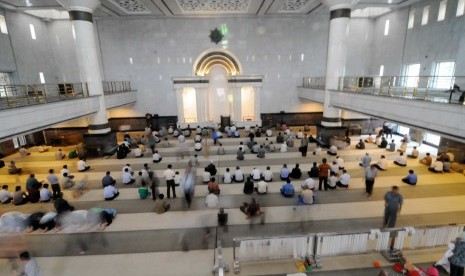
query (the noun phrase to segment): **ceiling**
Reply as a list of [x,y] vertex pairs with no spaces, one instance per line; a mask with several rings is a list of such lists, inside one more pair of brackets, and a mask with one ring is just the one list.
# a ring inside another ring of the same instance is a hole
[[[100,0],[102,5],[93,13],[97,17],[115,17],[142,16],[179,17],[230,16],[265,15],[303,15],[321,13],[329,13],[328,9],[322,5],[321,0]],[[0,7],[10,9],[23,10],[38,17],[52,19],[66,19],[67,15],[60,12],[64,9],[54,0],[0,0]],[[360,0],[353,10],[353,17],[376,17],[397,8],[409,5],[419,0]],[[52,12],[47,13],[47,10]]]

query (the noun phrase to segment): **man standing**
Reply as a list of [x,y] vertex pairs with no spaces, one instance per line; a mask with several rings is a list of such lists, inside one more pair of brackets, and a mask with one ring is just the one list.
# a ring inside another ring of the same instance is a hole
[[172,165],[170,163],[167,167],[167,168],[163,173],[163,175],[165,178],[167,186],[167,197],[170,198],[170,187],[172,190],[173,194],[173,198],[176,198],[175,187],[175,180],[174,182],[175,173],[172,169]]
[[328,177],[330,169],[330,167],[327,163],[327,159],[323,157],[322,161],[323,163],[319,165],[319,188],[320,192],[322,189],[322,185],[324,182],[324,186],[325,192],[328,188]]
[[308,149],[308,145],[309,141],[306,134],[305,134],[302,139],[301,141],[301,145],[299,149],[299,150],[301,153],[304,158],[307,154]]
[[366,191],[368,199],[370,199],[372,195],[375,179],[377,175],[377,170],[375,166],[373,165],[369,166],[371,167],[366,168],[365,173],[365,181]]
[[401,194],[399,192],[399,187],[395,186],[393,186],[391,191],[386,193],[385,198],[384,196],[385,202],[384,222],[383,227],[391,228],[395,227],[396,222],[397,218],[397,214],[400,213],[403,202],[403,198]]

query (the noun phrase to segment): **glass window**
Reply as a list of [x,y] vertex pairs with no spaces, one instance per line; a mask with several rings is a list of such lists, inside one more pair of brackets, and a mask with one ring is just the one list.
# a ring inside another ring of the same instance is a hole
[[45,82],[44,76],[43,72],[39,72],[40,83],[44,84]]
[[12,81],[11,73],[5,72],[0,72],[0,97],[12,96],[12,92],[8,85],[12,83],[11,79]]
[[412,29],[414,25],[415,14],[415,10],[411,10],[409,13],[408,24],[408,29]]
[[429,133],[426,133],[424,142],[437,146],[439,146],[441,137],[438,135],[433,134]]
[[455,72],[455,62],[453,61],[447,61],[445,62],[438,62],[434,64],[433,71],[433,76],[430,85],[431,88],[444,89],[451,89],[453,86],[455,78],[454,76]]
[[404,75],[404,85],[407,87],[416,87],[418,86],[418,82],[420,70],[420,64],[410,64],[405,66]]
[[410,128],[402,126],[399,125],[397,129],[397,133],[401,134],[402,135],[409,134]]
[[31,37],[33,40],[36,40],[36,36],[35,29],[33,24],[29,24],[30,29]]
[[388,20],[385,21],[384,35],[387,36],[389,33],[389,25],[390,21]]
[[459,0],[458,2],[456,16],[459,17],[457,16],[462,16],[464,14],[465,10],[465,0]]
[[423,14],[422,18],[421,25],[426,25],[428,22],[429,14],[430,6],[425,6],[423,10]]
[[443,21],[445,19],[447,4],[447,0],[442,0],[444,1],[441,1],[439,6],[438,19],[436,20],[440,21]]
[[381,76],[381,78],[384,74],[384,65],[381,65],[380,67],[379,76]]
[[5,17],[2,15],[0,15],[0,33],[8,34],[8,33]]

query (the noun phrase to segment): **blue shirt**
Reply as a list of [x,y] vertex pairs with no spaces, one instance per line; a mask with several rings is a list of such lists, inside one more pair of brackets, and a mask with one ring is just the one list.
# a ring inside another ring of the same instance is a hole
[[410,183],[415,184],[417,183],[417,175],[413,173],[408,175],[408,179]]
[[282,179],[283,178],[288,178],[289,176],[289,170],[286,168],[282,168],[281,171],[280,175]]
[[294,188],[292,184],[291,183],[287,183],[282,186],[282,193],[286,196],[290,196],[294,195]]

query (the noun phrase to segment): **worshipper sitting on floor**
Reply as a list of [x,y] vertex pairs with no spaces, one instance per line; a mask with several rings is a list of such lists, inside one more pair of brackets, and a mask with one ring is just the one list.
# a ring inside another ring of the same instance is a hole
[[196,134],[194,138],[194,141],[195,143],[199,142],[199,144],[202,140],[202,138],[200,134]]
[[77,169],[79,172],[83,172],[89,170],[90,168],[90,166],[87,166],[87,165],[84,159],[83,158],[79,158],[81,159],[77,162]]
[[397,158],[394,162],[394,164],[398,165],[399,166],[405,167],[407,164],[407,160],[403,153],[404,152],[400,152],[399,156]]
[[163,141],[162,146],[165,148],[170,148],[171,146],[171,145],[167,137],[165,137]]
[[331,155],[332,156],[337,156],[337,147],[334,145],[332,145],[327,152],[327,154]]
[[260,158],[265,158],[265,153],[266,153],[264,148],[263,145],[260,145],[259,149],[258,150],[257,157]]
[[215,166],[213,161],[210,161],[209,165],[206,166],[207,171],[209,171],[211,175],[211,176],[215,176],[217,172],[216,166]]
[[412,158],[414,159],[418,158],[419,154],[419,151],[418,151],[416,146],[414,146],[412,151],[410,155],[407,155],[408,158]]
[[380,159],[376,164],[372,165],[379,170],[383,171],[386,170],[387,170],[388,166],[388,162],[385,157],[384,155],[381,155]]
[[292,170],[289,176],[294,179],[300,179],[302,175],[301,168],[300,170],[299,165],[298,162]]
[[251,153],[255,154],[259,154],[258,153],[260,147],[257,142],[254,142],[252,147],[251,149]]
[[24,157],[29,155],[32,154],[28,152],[25,148],[21,147],[19,150],[19,153],[21,157]]
[[194,150],[197,152],[202,151],[202,146],[201,142],[195,142],[194,146]]
[[417,176],[414,172],[414,170],[409,170],[409,175],[403,178],[402,177],[402,182],[403,182],[410,185],[416,185],[418,177]]
[[8,204],[12,202],[13,198],[13,194],[8,191],[8,185],[3,185],[1,190],[0,191],[0,200],[1,204]]
[[215,195],[219,195],[220,194],[220,190],[219,186],[216,182],[215,178],[213,176],[208,183],[208,191],[214,193]]
[[230,169],[228,168],[226,168],[226,172],[223,175],[223,183],[226,184],[231,184],[232,182],[233,177],[232,176],[230,172]]
[[308,178],[304,181],[304,184],[308,186],[308,188],[312,190],[312,192],[315,188],[315,183],[316,183],[314,179],[310,177]]
[[183,135],[186,137],[190,137],[191,135],[190,125],[187,125],[186,129],[183,131]]
[[236,129],[233,133],[233,137],[236,138],[240,138],[240,133],[238,129]]
[[153,163],[158,163],[162,161],[162,157],[161,156],[158,152],[156,149],[152,156],[152,159]]
[[257,203],[255,198],[252,198],[250,203],[244,202],[242,206],[240,206],[240,210],[245,214],[246,214],[247,218],[251,218],[262,214],[264,213],[261,209],[259,204]]
[[350,176],[345,169],[344,169],[342,174],[339,177],[337,183],[336,181],[336,186],[341,188],[345,188],[347,189],[349,188],[350,180]]
[[111,175],[110,176],[111,172],[109,171],[107,171],[105,176],[102,179],[102,186],[103,188],[109,185],[115,184],[116,183],[116,179],[115,181]]
[[244,180],[244,175],[239,166],[238,167],[237,165],[236,170],[233,176],[233,180],[238,183],[243,182]]
[[259,169],[257,168],[253,168],[253,169],[250,175],[254,181],[258,181],[261,180],[261,173]]
[[283,180],[287,180],[289,177],[289,173],[290,173],[287,167],[287,164],[283,164],[283,166],[280,172],[280,179]]
[[75,182],[69,177],[67,173],[64,173],[62,178],[61,181],[61,187],[64,189],[68,189],[74,186],[75,184]]
[[143,172],[141,171],[140,170],[134,178],[135,178],[134,186],[137,187],[141,187],[143,182],[145,182],[143,175]]
[[254,190],[254,184],[252,180],[251,181],[251,177],[247,177],[247,179],[244,184],[243,189],[243,193],[246,194],[252,194]]
[[262,179],[266,182],[272,182],[273,174],[270,168],[270,166],[267,166],[266,170],[262,173]]
[[386,149],[386,150],[391,152],[395,152],[396,148],[396,145],[394,140],[391,141],[391,142]]
[[212,177],[210,172],[209,172],[207,168],[204,168],[204,171],[202,175],[202,181],[203,183],[207,183],[210,182],[211,177]]
[[313,165],[308,173],[309,177],[312,178],[318,178],[319,176],[319,169],[317,163],[318,162],[313,162]]
[[280,190],[281,194],[285,197],[293,197],[295,192],[294,189],[293,185],[291,183],[290,179],[287,179],[285,184],[283,184],[282,188]]
[[53,201],[54,207],[57,213],[60,214],[64,212],[73,211],[74,209],[74,207],[69,204],[65,199],[61,198],[57,198],[54,202]]
[[337,162],[337,166],[338,165],[340,170],[343,170],[345,168],[345,164],[344,159],[343,160],[340,156],[336,156],[336,160],[335,161]]
[[133,177],[134,172],[129,170],[129,168],[125,168],[123,173],[122,176],[122,181],[124,185],[130,185],[134,183],[135,181],[134,175]]
[[71,175],[71,174],[66,164],[64,165],[63,166],[61,172],[60,170],[60,175],[63,176],[66,172],[68,176],[68,177],[72,179],[74,178],[74,175]]
[[405,153],[407,150],[407,143],[404,139],[403,141],[402,139],[400,147],[398,150],[400,152]]
[[118,146],[116,153],[117,155],[117,159],[123,159],[127,157],[127,155],[130,151],[129,147],[124,143],[122,143],[122,144]]
[[286,142],[288,147],[292,147],[290,148],[294,147],[294,139],[292,135],[286,140]]
[[299,196],[298,197],[298,202],[301,204],[312,205],[314,202],[314,198],[313,191],[309,188],[307,184],[303,183],[301,186],[302,190]]
[[286,153],[288,151],[288,147],[286,143],[282,143],[280,148],[280,152],[282,153]]
[[431,167],[432,161],[432,157],[431,157],[429,152],[427,152],[425,157],[423,158],[419,161],[420,163],[425,165],[429,167],[430,165]]
[[145,182],[142,182],[141,186],[138,189],[139,198],[142,199],[146,199],[150,197],[150,193],[148,188]]
[[257,193],[262,195],[267,193],[268,183],[263,180],[256,183],[256,187],[254,188]]
[[276,138],[276,143],[280,144],[284,143],[284,136],[280,133],[282,132],[279,132]]
[[21,168],[17,168],[14,161],[11,161],[9,165],[8,166],[8,173],[11,174],[21,174],[22,170]]
[[451,170],[451,163],[449,159],[450,158],[444,158],[443,163],[443,171],[446,172],[450,172]]
[[62,152],[61,148],[60,150],[59,148],[55,154],[55,159],[57,160],[61,160],[66,159],[66,154]]
[[[381,139],[380,145],[379,143],[378,148],[387,148],[388,144],[387,140],[383,137]],[[395,151],[395,149],[393,150],[389,150],[391,151]],[[395,148],[395,143],[394,146]]]
[[336,189],[338,180],[339,180],[335,172],[330,172],[330,175],[328,181],[328,189],[332,189],[330,190]]
[[361,138],[358,143],[357,143],[355,147],[358,149],[365,149],[365,143]]
[[374,140],[371,133],[370,133],[368,137],[366,137],[368,138],[363,141],[370,144],[372,144],[374,143]]
[[205,202],[205,206],[209,208],[214,208],[218,207],[219,203],[219,199],[217,195],[210,191],[208,195],[206,197]]
[[269,148],[269,152],[276,152],[276,148],[272,141],[271,140]]
[[303,131],[302,133],[301,129],[299,129],[296,136],[298,140],[299,139],[302,139],[304,136]]
[[49,185],[47,184],[43,184],[42,188],[40,190],[40,196],[39,201],[42,202],[50,202],[52,195],[51,191],[48,189]]
[[144,156],[144,155],[140,147],[138,147],[134,149],[134,157],[136,158],[140,158]]
[[158,195],[158,200],[155,201],[155,208],[154,208],[156,213],[158,214],[162,214],[166,212],[170,209],[170,205],[166,200],[164,197],[164,193],[163,195],[162,193]]
[[15,192],[13,195],[13,204],[17,206],[20,205],[22,205],[28,202],[29,200],[29,198],[24,191],[21,190],[21,186],[16,186],[15,188]]
[[359,163],[359,166],[366,168],[369,167],[372,159],[368,152],[366,152],[365,157],[364,155],[361,159],[361,163]]
[[114,184],[111,184],[103,188],[104,196],[104,200],[109,201],[113,200],[119,196],[119,191],[115,188]]
[[182,176],[181,178],[181,176],[179,172],[180,171],[175,171],[174,179],[175,187],[180,186]]
[[48,148],[42,145],[41,144],[38,148],[38,152],[41,153],[47,152],[50,150]]
[[436,159],[436,161],[427,169],[431,172],[438,173],[442,173],[444,169],[444,163],[440,160]]
[[332,164],[330,166],[330,171],[336,173],[334,174],[338,174],[340,169],[339,165],[338,165],[336,160],[334,160]]
[[272,130],[268,128],[266,131],[266,136],[268,137],[272,137]]
[[225,155],[226,153],[224,148],[222,144],[220,142],[217,150],[217,155]]

